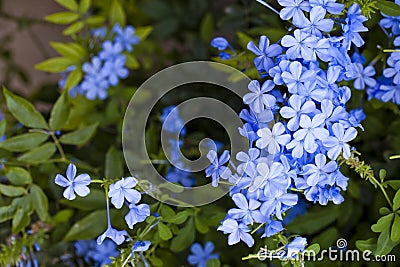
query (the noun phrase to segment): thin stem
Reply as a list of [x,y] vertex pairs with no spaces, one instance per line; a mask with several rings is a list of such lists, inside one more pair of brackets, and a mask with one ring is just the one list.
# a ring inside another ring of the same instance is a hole
[[386,53],[393,52],[400,52],[400,50],[398,49],[385,49],[382,51]]
[[108,192],[108,185],[105,186],[105,191],[106,203],[107,213],[108,227],[110,227],[111,226],[110,215],[109,201]]
[[58,139],[55,135],[56,134],[52,133],[50,134],[60,154],[61,158],[61,159],[66,160],[65,154],[61,145]]
[[90,181],[92,182],[90,183],[102,183],[100,184],[104,183],[104,180],[94,179]]
[[400,159],[400,155],[393,155],[395,156],[391,156],[388,158],[392,160],[395,159]]
[[256,0],[257,2],[265,6],[278,15],[279,15],[279,12],[270,5],[264,1],[262,0]]
[[123,267],[127,264],[132,255],[132,253],[129,254],[129,255],[123,263],[122,266]]
[[260,229],[262,229],[260,228],[266,224],[264,223],[261,224],[251,232],[251,235],[258,231]]

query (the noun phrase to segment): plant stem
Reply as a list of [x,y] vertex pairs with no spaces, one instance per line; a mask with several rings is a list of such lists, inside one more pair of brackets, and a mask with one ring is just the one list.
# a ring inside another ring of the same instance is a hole
[[52,133],[50,134],[60,154],[62,160],[66,160],[65,154],[61,145],[58,139],[55,135],[56,134]]
[[253,234],[258,231],[261,227],[265,225],[265,223],[263,223],[261,224],[250,233]]

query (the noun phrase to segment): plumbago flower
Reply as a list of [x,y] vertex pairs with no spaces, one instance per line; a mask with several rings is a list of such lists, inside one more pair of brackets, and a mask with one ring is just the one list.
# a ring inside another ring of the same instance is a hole
[[[400,54],[399,50],[400,46],[400,16],[395,17],[386,15],[381,13],[383,17],[379,23],[382,27],[388,29],[388,31],[384,30],[384,32],[388,37],[389,43],[394,47],[393,52],[390,52],[386,60],[386,63],[382,72],[382,75],[377,78],[375,84],[366,84],[370,87],[367,89],[367,93],[370,99],[375,98],[381,101],[386,102],[392,102],[400,106]],[[400,1],[396,0],[395,3],[400,6]],[[367,76],[371,76],[375,74],[375,73]]]
[[[340,191],[346,190],[348,180],[340,171],[336,160],[341,153],[345,159],[350,157],[350,142],[356,138],[357,130],[363,117],[361,110],[346,111],[346,104],[351,96],[350,86],[359,90],[375,84],[372,77],[376,70],[371,66],[363,67],[364,62],[360,62],[361,56],[350,56],[349,51],[353,46],[360,47],[364,42],[359,32],[368,30],[363,24],[367,19],[362,15],[358,4],[351,5],[343,14],[344,5],[337,3],[333,0],[287,0],[278,2],[283,7],[280,13],[281,19],[290,20],[297,27],[292,34],[287,34],[276,44],[270,44],[267,36],[260,36],[259,48],[251,41],[247,48],[256,55],[254,63],[263,80],[254,80],[250,82],[248,88],[250,92],[244,96],[243,101],[247,106],[247,110],[241,110],[240,116],[244,121],[244,126],[238,130],[248,141],[250,150],[237,153],[236,158],[240,163],[236,165],[230,162],[225,166],[229,159],[225,151],[219,160],[216,151],[209,151],[210,166],[206,170],[207,177],[212,176],[214,186],[221,177],[231,182],[230,195],[237,207],[230,209],[218,229],[228,235],[228,244],[232,245],[242,241],[252,247],[254,243],[253,233],[261,233],[262,238],[280,235],[280,240],[286,240],[283,248],[287,259],[298,259],[297,254],[303,252],[308,241],[302,237],[288,238],[282,234],[284,216],[299,205],[304,206],[303,199],[322,205],[332,202],[337,205],[344,201]],[[332,36],[333,21],[342,22],[342,33],[338,36]],[[387,76],[395,77],[394,70],[398,67],[394,55],[389,65],[392,69],[386,71]],[[262,119],[266,113],[272,114],[272,118]],[[280,91],[282,97],[278,97],[276,91]],[[275,120],[273,127],[268,123]]]
[[199,243],[196,243],[192,244],[191,249],[192,255],[191,253],[188,257],[188,261],[190,265],[198,267],[206,267],[207,265],[207,261],[210,259],[218,259],[218,254],[212,253],[214,249],[214,245],[213,243],[209,241],[204,245],[204,249]]
[[[110,87],[118,85],[119,81],[128,77],[129,72],[126,65],[127,58],[124,52],[133,52],[133,46],[139,43],[140,39],[135,34],[135,28],[131,26],[127,26],[123,29],[120,25],[116,24],[108,35],[105,28],[94,29],[90,34],[96,39],[102,41],[99,53],[93,56],[89,61],[82,64],[83,80],[77,85],[69,89],[69,93],[71,97],[75,97],[77,94],[84,95],[87,99],[92,100],[98,99],[105,100],[108,96],[108,90]],[[64,74],[59,82],[59,87],[64,89],[67,79],[67,75],[66,74],[76,69],[78,66],[72,65],[67,69],[67,73]],[[105,39],[106,35],[110,39]]]
[[75,193],[82,197],[86,196],[90,193],[90,189],[88,187],[91,181],[91,177],[87,174],[81,174],[76,177],[77,170],[75,164],[69,164],[66,173],[66,177],[58,173],[54,182],[58,185],[66,188],[63,193],[64,197],[69,200],[74,200],[76,197]]

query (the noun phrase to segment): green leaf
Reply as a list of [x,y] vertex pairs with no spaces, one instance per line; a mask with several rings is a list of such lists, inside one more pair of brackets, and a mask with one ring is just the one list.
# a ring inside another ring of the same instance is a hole
[[17,233],[21,231],[27,226],[29,225],[30,219],[30,218],[27,212],[23,211],[25,210],[21,208],[19,208],[15,214],[13,218],[12,225],[12,231],[13,233]]
[[167,218],[164,218],[163,221],[169,223],[177,224],[181,224],[185,222],[190,215],[191,214],[188,210],[184,210],[184,211],[179,212],[175,215],[171,217]]
[[83,21],[77,21],[71,25],[62,32],[63,35],[72,35],[80,31],[84,26],[85,25]]
[[114,147],[110,147],[106,155],[105,173],[105,177],[110,178],[119,178],[123,176],[123,164],[121,160],[121,156],[119,151],[117,151]]
[[250,37],[247,35],[241,32],[238,32],[237,35],[239,39],[239,43],[241,46],[242,47],[246,49],[247,45],[250,41],[252,41],[251,37]]
[[379,210],[379,214],[383,216],[385,215],[389,215],[387,214],[391,213],[391,210],[386,207],[381,207]]
[[395,242],[400,241],[400,216],[396,213],[394,217],[394,220],[391,229],[391,234],[390,236],[391,240]]
[[60,13],[56,13],[46,16],[45,19],[46,21],[51,22],[57,24],[62,24],[62,25],[71,23],[75,21],[79,18],[79,14],[72,12],[58,12]]
[[163,183],[158,186],[159,189],[166,189],[172,192],[176,193],[180,193],[184,191],[184,187],[181,185],[168,182],[169,183]]
[[71,106],[68,99],[68,95],[67,92],[63,92],[57,100],[52,109],[49,121],[50,129],[53,130],[60,130],[65,124],[69,116],[71,108]]
[[74,212],[72,209],[62,209],[64,210],[60,210],[57,214],[54,215],[52,219],[57,223],[62,223],[66,222],[73,216]]
[[194,242],[195,238],[195,232],[193,218],[190,218],[184,227],[179,230],[176,236],[172,239],[170,249],[174,252],[180,252],[186,249],[187,248]]
[[209,219],[202,216],[196,216],[195,219],[195,226],[198,231],[202,234],[205,234],[209,232],[209,228],[207,224],[207,220]]
[[119,24],[122,27],[126,26],[125,25],[126,20],[126,16],[124,11],[119,0],[112,0],[111,4],[109,17],[111,25]]
[[393,189],[397,191],[398,190],[400,189],[400,180],[388,180],[390,181],[386,181],[384,184],[389,186],[393,188]]
[[89,9],[91,5],[91,0],[82,0],[80,1],[79,12],[82,14],[86,13]]
[[83,198],[77,198],[71,201],[70,201],[66,199],[61,199],[60,202],[64,205],[82,210],[92,210],[101,209],[105,208],[105,195],[104,190],[96,189],[92,189],[89,191],[91,191],[89,195]]
[[211,40],[213,33],[214,29],[214,25],[213,20],[211,13],[207,13],[203,18],[201,23],[200,30],[200,35],[203,41],[208,42]]
[[9,110],[16,119],[24,125],[28,127],[35,128],[47,128],[47,123],[43,117],[35,108],[30,102],[21,97],[16,95],[9,91],[4,87],[3,89],[4,95],[6,99],[7,106]]
[[68,43],[54,42],[50,42],[50,45],[61,55],[65,57],[75,61],[78,62],[85,56],[85,51],[78,48],[81,46],[79,44],[77,47],[75,43]]
[[400,6],[399,6],[393,2],[382,0],[377,0],[375,4],[378,9],[383,13],[389,16],[400,16]]
[[379,177],[381,182],[383,182],[387,174],[385,169],[380,169],[379,172]]
[[137,59],[132,54],[126,53],[125,52],[126,60],[126,66],[129,68],[133,70],[137,69],[141,66],[140,65]]
[[394,210],[398,210],[400,207],[400,188],[396,193],[393,200],[393,208]]
[[68,74],[68,77],[65,83],[64,88],[64,89],[68,90],[72,88],[78,84],[82,79],[83,75],[81,68],[76,68]]
[[8,220],[12,219],[16,211],[15,207],[11,205],[7,206],[0,207],[0,223],[2,223]]
[[104,23],[105,19],[104,17],[97,15],[95,16],[91,16],[86,19],[86,23],[90,26],[92,27],[96,27],[100,26]]
[[2,194],[5,196],[11,197],[15,197],[23,195],[26,192],[25,188],[21,187],[19,187],[8,185],[0,184],[0,194]]
[[336,206],[332,206],[321,210],[307,212],[304,216],[297,217],[286,227],[290,232],[297,233],[312,234],[316,233],[330,224],[338,218],[338,210]]
[[35,148],[19,157],[18,158],[19,161],[23,161],[31,163],[43,162],[49,159],[53,156],[56,151],[56,146],[52,143],[49,142]]
[[377,223],[372,225],[371,228],[372,231],[377,233],[382,232],[385,230],[390,229],[394,215],[395,214],[391,213],[387,215],[380,218],[377,222]]
[[75,60],[69,59],[71,58],[61,57],[55,57],[46,60],[40,63],[35,65],[34,67],[39,70],[52,73],[58,73],[67,71],[67,68],[71,66],[76,64]]
[[66,235],[65,234],[64,240],[68,242],[80,239],[90,239],[95,237],[99,235],[105,231],[107,226],[106,219],[107,215],[105,210],[99,210],[91,213],[75,223],[70,229]]
[[32,185],[30,189],[30,191],[32,202],[33,207],[35,210],[40,219],[40,220],[44,221],[49,217],[48,210],[48,201],[47,197],[43,191],[40,187],[36,185]]
[[159,222],[157,226],[158,226],[158,232],[162,240],[168,240],[172,238],[173,236],[172,232],[171,231],[164,223],[160,222]]
[[0,121],[0,137],[4,135],[6,130],[6,123],[7,125],[6,119],[5,121],[4,119]]
[[142,26],[144,27],[139,27],[135,28],[135,35],[136,35],[141,39],[139,40],[144,41],[152,31],[154,29],[150,26]]
[[355,244],[356,244],[356,246],[359,250],[363,251],[367,250],[374,251],[376,250],[376,242],[377,242],[376,238],[369,238],[371,239],[363,240],[357,240]]
[[76,1],[74,0],[56,0],[56,2],[67,9],[71,10],[72,11],[77,11],[78,7],[78,5]]
[[9,151],[16,152],[23,152],[31,149],[38,146],[39,145],[43,142],[48,139],[49,135],[42,133],[25,133],[27,134],[23,134],[13,137],[9,138],[2,142],[0,142],[0,148],[3,148]]
[[206,267],[220,267],[221,265],[220,261],[219,260],[219,259],[212,258],[212,259],[207,260],[206,265]]
[[88,141],[89,141],[92,136],[94,135],[98,125],[98,123],[96,123],[91,125],[83,127],[77,130],[64,135],[60,137],[60,142],[64,144],[75,145],[82,145]]
[[305,251],[304,252],[306,255],[306,251],[312,251],[316,254],[315,255],[319,253],[320,249],[320,245],[317,243],[315,243],[307,247]]
[[7,180],[14,185],[20,186],[27,185],[32,183],[32,179],[30,173],[26,170],[22,168],[18,167],[12,167],[8,168],[7,166],[6,173]]
[[376,251],[375,249],[374,254],[377,255],[386,255],[390,253],[392,249],[400,243],[400,241],[396,242],[395,242],[390,239],[389,232],[390,229],[385,229],[385,230],[381,232],[378,238]]

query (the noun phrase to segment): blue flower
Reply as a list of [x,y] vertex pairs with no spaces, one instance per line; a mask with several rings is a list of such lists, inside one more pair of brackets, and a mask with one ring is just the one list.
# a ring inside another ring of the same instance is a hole
[[100,59],[105,60],[113,60],[120,56],[123,50],[123,48],[121,44],[117,42],[118,43],[112,43],[111,41],[107,40],[102,45],[102,51],[100,51],[99,55]]
[[335,123],[332,127],[332,131],[333,135],[326,138],[323,142],[324,145],[328,150],[327,154],[330,159],[334,160],[338,157],[341,152],[343,152],[343,157],[347,159],[350,157],[350,147],[347,143],[353,140],[357,135],[357,130],[350,126],[346,131],[341,123]]
[[261,217],[261,214],[259,210],[256,210],[260,207],[261,203],[259,201],[249,198],[251,199],[246,199],[246,198],[243,194],[239,193],[232,195],[232,199],[238,208],[233,208],[228,211],[228,215],[233,219],[237,220],[241,220],[244,224],[248,225],[249,224],[253,224],[253,222],[258,220],[256,219]]
[[307,239],[302,237],[295,237],[290,243],[286,245],[287,253],[286,257],[289,258],[297,258],[297,256],[299,252],[303,252],[307,243]]
[[229,45],[229,42],[223,37],[217,37],[213,39],[210,44],[211,44],[211,46],[216,48],[221,51],[225,50]]
[[88,187],[91,181],[90,175],[86,174],[81,174],[76,177],[75,178],[77,170],[75,164],[69,164],[67,168],[66,175],[66,179],[62,174],[57,174],[55,178],[55,183],[58,185],[66,188],[63,193],[63,195],[66,199],[71,200],[75,199],[76,197],[75,193],[82,197],[86,196],[90,193],[90,189]]
[[297,204],[298,198],[297,194],[292,194],[284,192],[278,192],[278,194],[265,196],[265,200],[260,209],[262,215],[266,216],[270,216],[275,215],[278,219],[282,220],[282,212],[288,208],[292,207]]
[[273,154],[274,154],[280,151],[281,147],[281,145],[284,146],[288,143],[289,143],[291,139],[291,135],[285,133],[286,130],[284,126],[280,121],[273,126],[272,131],[268,128],[266,127],[261,129],[257,131],[257,135],[260,137],[256,142],[256,146],[261,149],[267,148],[268,153]]
[[[383,75],[387,78],[393,78],[393,83],[397,85],[400,84],[400,53],[391,53],[390,57],[387,59],[387,63],[390,67],[387,68],[383,70]],[[373,87],[375,84],[371,85],[368,86]]]
[[179,183],[186,187],[190,187],[194,185],[196,181],[194,177],[193,178],[192,173],[175,167],[170,167],[168,170],[167,174],[165,175],[165,179],[171,182],[175,183]]
[[90,32],[94,35],[93,36],[101,39],[105,38],[105,37],[107,33],[107,28],[105,27],[101,27],[99,28],[94,29]]
[[199,243],[196,243],[192,244],[191,249],[192,254],[188,255],[188,260],[189,264],[194,265],[197,267],[206,267],[208,259],[218,259],[218,254],[212,254],[212,253],[214,249],[214,245],[211,241],[205,243],[204,250]]
[[299,124],[301,115],[308,114],[315,112],[316,108],[315,103],[312,101],[305,101],[304,103],[304,98],[298,95],[292,95],[289,99],[288,103],[289,101],[290,106],[285,106],[281,108],[280,113],[284,118],[289,119],[291,119],[288,121],[287,128],[291,131],[295,131],[299,128]]
[[284,71],[281,76],[283,81],[284,81],[288,88],[288,91],[293,94],[297,94],[297,93],[306,91],[307,90],[304,83],[306,82],[313,81],[315,78],[315,72],[311,70],[303,70],[303,67],[301,63],[297,61],[290,63],[289,67],[289,71]]
[[273,81],[269,80],[265,81],[261,87],[260,86],[259,82],[256,80],[254,80],[249,83],[248,88],[251,92],[252,93],[247,93],[243,98],[244,103],[249,105],[255,113],[260,113],[266,108],[270,108],[275,105],[276,101],[276,98],[272,95],[266,93],[270,92],[274,87],[274,85]]
[[245,152],[241,151],[237,153],[236,158],[238,161],[243,162],[237,166],[237,172],[240,174],[246,174],[252,177],[255,173],[258,159],[259,159],[260,155],[260,150],[256,148],[249,148],[247,155]]
[[132,248],[132,253],[135,252],[140,252],[147,251],[149,248],[151,244],[151,242],[146,240],[147,241],[136,241]]
[[258,47],[255,45],[253,41],[250,41],[247,45],[247,49],[254,53],[257,56],[254,60],[254,64],[259,72],[268,72],[270,68],[274,67],[274,62],[272,58],[277,56],[281,54],[282,52],[282,47],[277,44],[272,44],[271,46],[269,40],[265,35],[261,36],[259,42]]
[[211,163],[211,165],[206,168],[206,177],[212,177],[212,186],[217,187],[219,182],[219,178],[221,177],[225,179],[229,178],[229,176],[230,172],[228,167],[224,166],[223,165],[228,162],[230,157],[229,152],[230,151],[225,150],[221,155],[219,159],[218,158],[217,152],[213,150],[210,150],[207,155],[207,157]]
[[110,189],[108,193],[108,195],[111,199],[111,201],[116,208],[119,209],[121,208],[123,204],[125,199],[131,203],[137,203],[141,200],[141,195],[137,190],[133,189],[137,184],[137,180],[133,177],[128,177],[126,178],[122,178],[118,181],[110,185]]
[[312,60],[314,56],[314,52],[313,50],[316,45],[318,41],[317,37],[309,34],[298,29],[294,30],[294,36],[288,35],[284,36],[281,41],[281,45],[288,48],[286,55],[291,59],[302,58],[305,60]]
[[295,25],[296,26],[303,29],[303,31],[311,34],[318,37],[322,37],[322,33],[320,32],[329,32],[332,30],[333,26],[333,20],[329,19],[325,19],[326,12],[324,8],[320,6],[316,6],[311,9],[310,15],[310,19],[309,21],[306,17],[302,20],[296,22]]
[[308,1],[300,0],[278,0],[279,4],[284,7],[280,12],[280,15],[281,19],[286,20],[293,18],[293,22],[296,23],[301,20],[305,18],[303,11],[309,12],[310,8],[309,3]]
[[380,20],[379,24],[383,27],[388,29],[391,28],[392,33],[395,35],[399,35],[400,33],[400,18],[398,15],[397,17],[385,15],[385,14],[381,12],[381,15],[384,17]]
[[281,221],[273,220],[274,219],[269,219],[268,222],[266,222],[265,230],[263,236],[262,234],[261,238],[267,237],[270,237],[282,231],[283,231],[283,226]]
[[130,204],[129,206],[129,210],[130,209],[128,213],[125,217],[125,220],[130,229],[133,229],[133,225],[137,224],[136,223],[145,221],[145,220],[149,215],[150,217],[150,209],[149,205],[145,204],[141,204],[137,205],[133,204]]
[[302,129],[300,129],[294,133],[293,137],[297,140],[304,140],[304,149],[309,153],[314,153],[317,149],[318,145],[315,140],[325,140],[329,135],[328,130],[322,127],[324,122],[325,118],[323,114],[316,114],[312,119],[307,115],[302,115],[300,119],[300,123],[299,124]]
[[342,25],[343,35],[345,37],[344,42],[344,46],[348,49],[350,49],[351,43],[358,47],[362,46],[364,44],[364,40],[360,36],[359,32],[365,32],[369,30],[362,24],[368,19],[361,14],[361,10],[358,4],[352,4],[349,8],[347,13],[347,17],[345,21],[346,23]]
[[381,90],[380,94],[381,94],[379,98],[384,102],[387,102],[391,100],[395,103],[399,105],[400,105],[400,85],[382,85],[378,88]]
[[237,244],[241,240],[247,244],[247,246],[251,247],[254,245],[254,241],[253,237],[249,234],[250,230],[244,223],[239,223],[235,220],[228,218],[221,223],[223,224],[219,226],[217,230],[225,232],[223,233],[225,234],[229,234],[228,239],[228,244],[230,245]]
[[291,180],[286,177],[282,177],[283,169],[284,171],[283,165],[279,162],[274,162],[269,166],[265,163],[262,162],[257,165],[257,171],[260,175],[255,178],[253,184],[249,189],[249,192],[253,192],[259,188],[263,188],[264,196],[272,196],[280,194],[281,192],[285,192],[290,185]]
[[179,111],[177,107],[173,105],[172,105],[163,109],[163,111],[161,115],[161,120],[163,123],[162,129],[166,131],[171,133],[175,133],[180,131],[180,133],[183,137],[186,133],[186,128],[184,127],[184,123],[179,113]]
[[303,174],[306,180],[308,185],[313,186],[317,185],[321,182],[323,182],[327,181],[329,177],[328,174],[337,170],[338,166],[336,162],[335,161],[331,161],[327,163],[326,162],[326,156],[322,154],[317,154],[314,159],[315,163],[316,164],[308,164],[303,167]]
[[336,3],[336,0],[309,0],[309,3],[311,7],[321,6],[322,7],[328,12],[332,14],[340,14],[344,8],[344,4],[338,3]]
[[[101,245],[97,245],[95,240],[89,240],[87,241],[86,242],[90,242],[89,245],[89,250],[84,254],[85,256],[85,260],[88,264],[90,259],[96,266],[102,266],[106,265],[111,264],[112,261],[110,257],[117,257],[119,254],[116,244],[110,240],[105,240]],[[81,242],[85,242],[86,241],[79,241]],[[75,249],[76,247],[76,242],[75,244]]]
[[129,73],[127,68],[125,66],[126,57],[124,55],[120,55],[111,60],[107,60],[104,65],[104,70],[105,74],[104,74],[107,78],[110,85],[115,86],[119,83],[119,78],[123,79],[127,78]]
[[111,227],[111,225],[109,224],[105,232],[97,238],[97,244],[100,245],[102,244],[105,239],[105,238],[109,238],[115,242],[118,245],[122,244],[125,240],[125,236],[128,236],[128,234],[125,230],[121,231],[119,231]]
[[139,37],[135,35],[135,30],[133,26],[126,26],[125,29],[121,28],[119,24],[115,24],[113,28],[113,32],[115,32],[117,36],[115,38],[115,42],[122,46],[126,51],[131,52],[133,51],[133,45],[135,45],[139,43],[140,39]]

